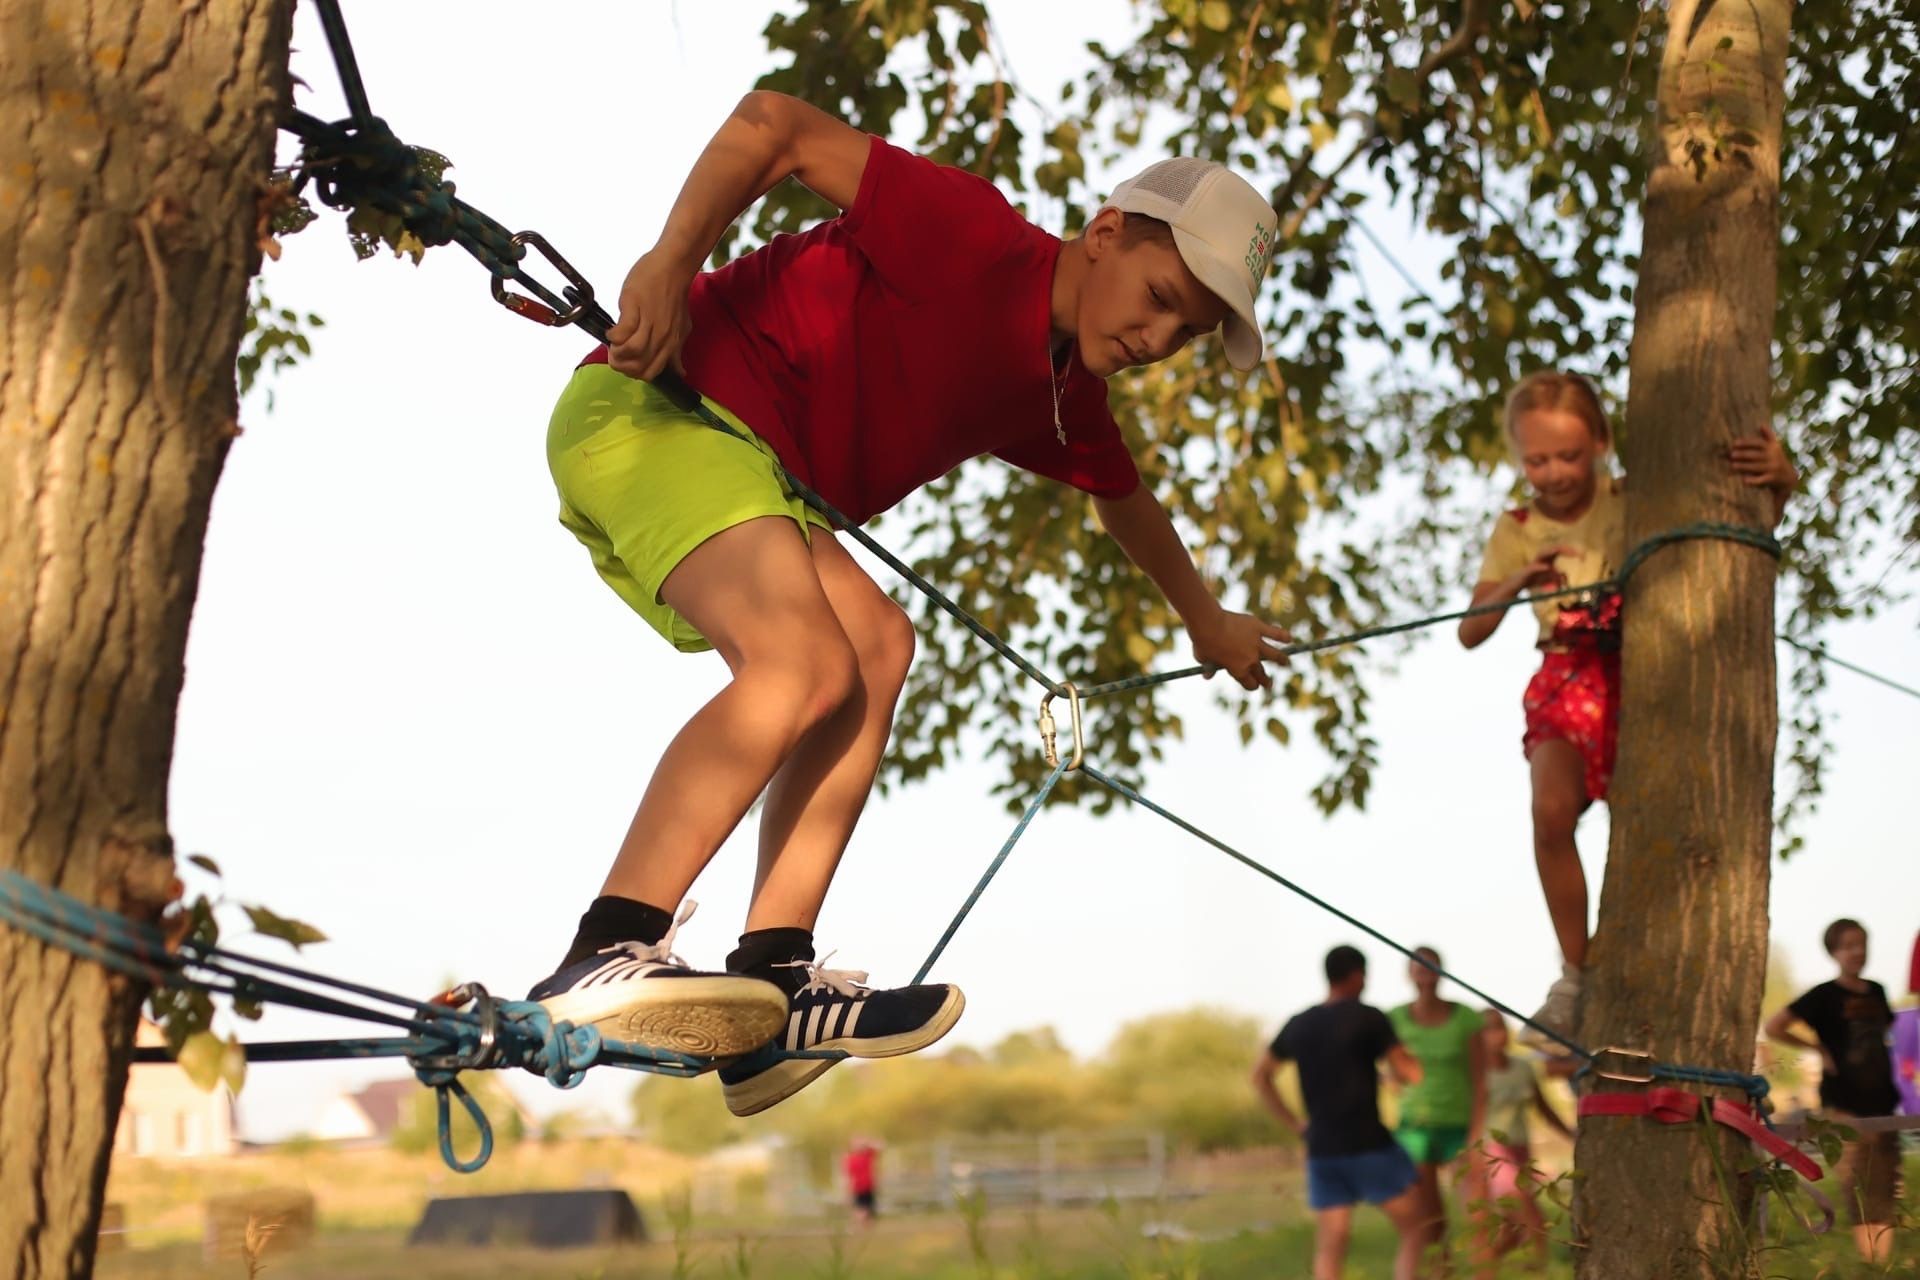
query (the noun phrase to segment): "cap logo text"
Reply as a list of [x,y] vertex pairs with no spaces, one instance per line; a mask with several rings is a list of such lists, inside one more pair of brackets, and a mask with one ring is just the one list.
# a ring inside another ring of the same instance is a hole
[[1244,261],[1247,270],[1256,282],[1262,279],[1268,266],[1274,245],[1274,231],[1257,223],[1249,243]]

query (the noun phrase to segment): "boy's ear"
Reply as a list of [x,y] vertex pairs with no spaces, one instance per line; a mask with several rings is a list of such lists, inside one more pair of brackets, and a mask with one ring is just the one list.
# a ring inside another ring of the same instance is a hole
[[1097,257],[1118,245],[1119,235],[1125,216],[1119,209],[1109,206],[1100,210],[1086,226],[1082,234],[1089,256]]

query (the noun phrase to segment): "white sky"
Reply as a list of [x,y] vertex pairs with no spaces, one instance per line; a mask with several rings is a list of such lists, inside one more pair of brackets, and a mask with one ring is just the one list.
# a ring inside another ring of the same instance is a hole
[[[459,977],[516,996],[551,968],[600,880],[659,751],[723,677],[718,658],[676,656],[596,580],[584,553],[558,525],[542,445],[548,409],[588,340],[531,326],[491,303],[483,270],[454,248],[431,252],[424,266],[353,260],[337,215],[327,214],[265,276],[275,301],[326,317],[313,361],[276,382],[277,409],[251,401],[214,507],[179,725],[171,813],[180,849],[218,858],[231,895],[313,921],[334,939],[303,958],[326,972],[422,996]],[[1189,734],[1148,777],[1148,794],[1397,938],[1437,944],[1460,974],[1529,1010],[1555,971],[1556,955],[1532,867],[1518,697],[1533,664],[1528,627],[1512,625],[1474,655],[1437,635],[1373,687],[1381,759],[1369,811],[1322,821],[1305,796],[1323,763],[1310,748],[1240,747],[1230,722],[1192,681],[1173,694]],[[607,294],[655,233],[701,143],[770,60],[760,36],[768,4],[575,3],[529,22],[516,5],[477,2],[429,33],[352,0],[345,7],[373,107],[407,140],[450,154],[461,194],[511,227],[539,229]],[[949,1043],[987,1044],[1014,1029],[1051,1023],[1077,1051],[1096,1052],[1126,1019],[1207,1002],[1277,1021],[1318,996],[1318,959],[1335,942],[1359,941],[1374,961],[1373,1000],[1391,1004],[1410,991],[1395,956],[1148,814],[1119,810],[1103,820],[1055,807],[1040,817],[935,972],[966,987],[970,1010]],[[1871,972],[1897,991],[1920,912],[1920,865],[1896,804],[1920,740],[1920,705],[1837,671],[1829,704],[1836,726],[1829,793],[1805,854],[1776,870],[1775,932],[1802,980],[1826,976],[1819,932],[1837,914],[1859,916],[1876,937]],[[817,932],[823,948],[888,984],[908,977],[1012,825],[988,794],[989,769],[969,764],[869,807]],[[1043,97],[1082,64],[1086,39],[1117,41],[1132,23],[1125,0],[998,6],[994,15],[1020,78]],[[256,1066],[241,1104],[247,1134],[264,1139],[306,1129],[334,1091],[404,1071],[390,1062]],[[752,865],[750,831],[727,846],[693,892],[704,906],[680,941],[694,963],[718,964],[740,927]],[[1837,654],[1913,681],[1915,609],[1830,632]],[[588,1106],[624,1119],[632,1075],[604,1070],[568,1095],[516,1076],[514,1086],[538,1111]],[[315,114],[340,115],[321,35],[303,8],[294,63]],[[331,1020],[277,1010],[248,1034],[259,1039],[369,1032]],[[1582,832],[1596,892],[1606,837],[1601,813]],[[1403,219],[1377,207],[1368,219],[1391,243],[1410,244]],[[1373,258],[1370,284],[1384,308],[1402,286]],[[234,931],[231,942],[270,957],[285,949]],[[1431,282],[1436,264],[1414,244],[1410,267]]]

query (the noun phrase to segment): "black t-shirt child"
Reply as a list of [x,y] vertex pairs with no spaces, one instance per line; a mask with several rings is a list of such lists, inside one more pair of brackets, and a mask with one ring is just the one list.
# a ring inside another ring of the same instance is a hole
[[1399,1042],[1388,1016],[1354,998],[1310,1008],[1290,1019],[1269,1046],[1274,1059],[1296,1061],[1308,1117],[1307,1152],[1312,1157],[1355,1155],[1392,1145],[1393,1138],[1380,1119],[1377,1106],[1379,1083],[1376,1062]]
[[1839,1070],[1837,1075],[1823,1072],[1819,1093],[1823,1106],[1863,1116],[1891,1115],[1899,1101],[1886,1039],[1894,1017],[1882,985],[1869,981],[1861,991],[1850,990],[1835,979],[1812,988],[1789,1005],[1790,1012],[1813,1030]]

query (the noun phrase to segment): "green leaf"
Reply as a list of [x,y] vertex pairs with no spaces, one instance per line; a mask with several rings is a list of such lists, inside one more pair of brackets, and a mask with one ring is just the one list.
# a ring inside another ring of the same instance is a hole
[[1818,1134],[1816,1140],[1823,1157],[1829,1165],[1838,1164],[1844,1153],[1844,1140],[1831,1130],[1824,1130]]
[[287,942],[297,950],[305,945],[326,941],[328,936],[310,924],[281,916],[264,907],[253,905],[241,904],[255,929],[260,934]]
[[247,1061],[243,1044],[236,1035],[223,1044],[218,1071],[219,1079],[226,1084],[233,1095],[237,1096],[244,1086],[247,1074]]
[[210,1092],[224,1077],[227,1046],[221,1038],[209,1030],[201,1030],[190,1035],[175,1053],[175,1061],[193,1084],[201,1090]]
[[1226,32],[1232,24],[1232,12],[1230,6],[1223,0],[1205,0],[1200,9],[1199,14],[1201,25],[1216,32]]
[[208,856],[200,854],[191,854],[187,859],[190,863],[215,876],[220,876],[222,872],[216,862]]

